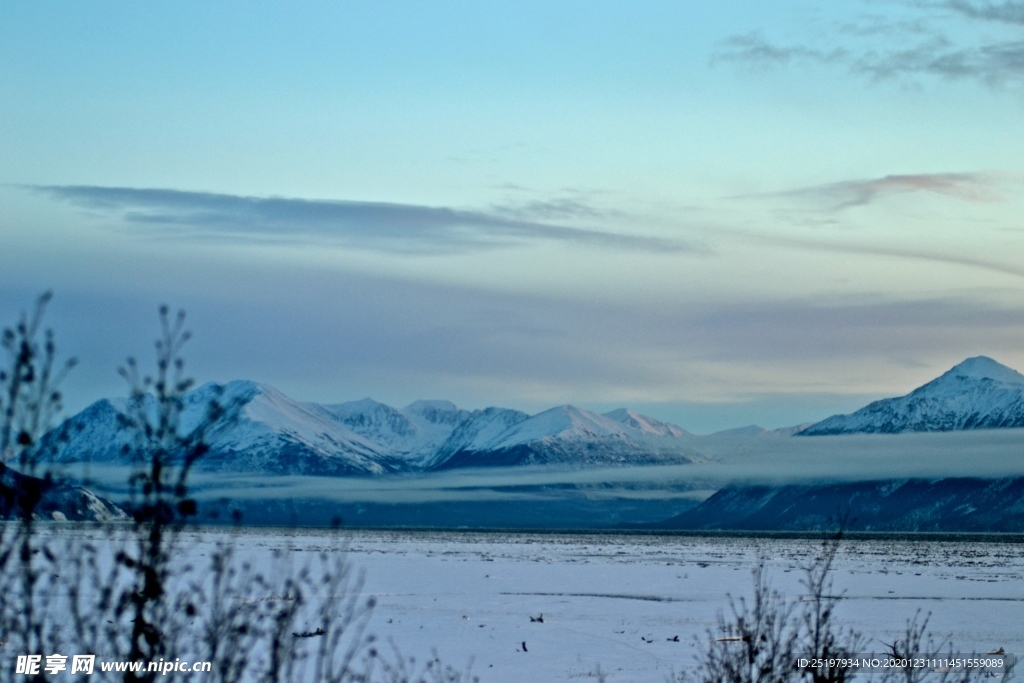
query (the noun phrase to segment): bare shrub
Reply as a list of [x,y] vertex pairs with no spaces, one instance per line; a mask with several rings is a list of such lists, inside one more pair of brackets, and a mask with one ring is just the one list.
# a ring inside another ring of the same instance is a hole
[[[906,623],[903,633],[894,641],[886,645],[886,654],[898,661],[923,660],[948,660],[965,655],[956,653],[948,639],[937,639],[928,629],[930,614],[922,613],[919,609]],[[973,681],[992,680],[996,675],[980,669],[944,667],[924,667],[907,666],[890,669],[880,677],[881,683],[918,683],[924,681],[939,683],[969,683]],[[1011,665],[998,679],[1005,681],[1012,677],[1013,669]]]
[[39,505],[53,484],[50,473],[37,478],[38,454],[32,449],[62,408],[62,397],[58,387],[62,379],[75,364],[74,358],[58,364],[53,332],[42,328],[43,315],[52,295],[47,293],[39,297],[31,313],[23,313],[15,326],[0,333],[0,345],[8,358],[0,373],[0,517],[6,521],[0,523],[0,626],[8,647],[19,652],[37,652],[46,644],[60,641],[61,630],[55,627],[53,608],[53,575],[44,571],[35,559],[38,554],[49,560],[56,559],[49,548],[38,543],[34,532]]
[[[805,591],[800,601],[799,620],[800,635],[798,656],[812,660],[847,659],[857,654],[864,642],[862,636],[852,629],[841,625],[836,618],[835,611],[843,596],[835,592],[832,573],[835,556],[839,549],[842,536],[841,532],[823,540],[822,546],[816,559],[804,568],[804,576],[800,583]],[[841,683],[853,677],[853,669],[844,667],[810,666],[801,670],[803,680],[819,683]]]
[[[841,532],[825,539],[816,558],[803,568],[804,575],[800,583],[805,593],[792,602],[771,587],[766,578],[766,563],[763,557],[753,572],[753,594],[750,600],[729,598],[729,615],[719,614],[717,628],[708,632],[694,671],[677,676],[672,680],[703,683],[839,683],[853,679],[893,683],[919,683],[926,680],[941,683],[966,683],[994,678],[995,674],[978,669],[926,667],[921,665],[864,671],[855,667],[799,666],[799,660],[819,661],[851,659],[862,652],[868,641],[858,632],[840,622],[836,616],[836,609],[844,595],[835,592],[833,580],[834,561],[841,544]],[[886,647],[886,655],[897,660],[923,660],[949,658],[955,651],[946,640],[936,640],[928,631],[928,617],[919,611],[908,621],[902,635]],[[1012,667],[1001,675],[1003,681],[1012,677]]]
[[856,653],[862,640],[857,632],[841,627],[835,616],[835,609],[842,597],[834,592],[832,577],[833,562],[840,543],[840,534],[824,540],[818,556],[805,567],[801,583],[805,592],[798,600],[790,600],[772,588],[766,574],[766,563],[763,557],[753,571],[753,594],[750,600],[729,598],[729,616],[719,615],[716,630],[709,632],[703,653],[694,676],[697,681],[723,683],[778,683],[792,681],[809,681],[813,683],[840,683],[852,677],[849,669],[812,666],[800,668],[797,661],[801,658],[812,660],[848,657]]
[[[770,586],[763,559],[753,571],[753,593],[751,599],[729,597],[729,616],[720,613],[716,630],[708,632],[706,646],[692,679],[704,683],[769,683],[795,680],[795,662],[799,634],[797,623],[793,616],[796,605]],[[678,679],[683,681],[692,680],[685,674]]]

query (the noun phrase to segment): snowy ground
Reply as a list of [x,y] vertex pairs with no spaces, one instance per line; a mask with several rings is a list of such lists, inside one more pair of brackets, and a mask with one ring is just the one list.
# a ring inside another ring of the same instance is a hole
[[[380,597],[372,628],[381,638],[393,638],[405,654],[425,656],[435,647],[443,661],[460,666],[473,658],[473,671],[485,682],[594,680],[598,665],[612,683],[662,681],[672,672],[691,667],[700,638],[727,604],[727,595],[742,596],[750,592],[750,572],[761,556],[766,556],[774,586],[792,597],[799,594],[800,569],[820,548],[817,541],[791,539],[601,535],[553,535],[371,531],[342,532],[260,529],[234,531],[212,530],[189,532],[184,540],[197,554],[228,535],[243,552],[259,555],[278,547],[300,552],[337,548],[339,534],[347,539],[351,561],[366,572],[366,591]],[[932,632],[953,642],[957,652],[985,652],[1002,646],[1007,652],[1024,653],[1024,544],[968,541],[847,540],[836,562],[835,587],[845,593],[841,617],[874,639],[870,646],[881,651],[883,640],[893,641],[917,609],[930,614]]]

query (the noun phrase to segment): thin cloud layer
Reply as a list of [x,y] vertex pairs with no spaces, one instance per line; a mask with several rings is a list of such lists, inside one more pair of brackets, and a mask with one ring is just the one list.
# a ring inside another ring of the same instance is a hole
[[818,202],[835,211],[870,204],[879,199],[892,195],[922,192],[936,194],[969,202],[995,202],[999,197],[995,181],[991,176],[975,173],[940,173],[930,174],[889,175],[879,178],[852,180],[815,186],[789,191],[776,196],[790,197]]
[[[393,203],[256,197],[173,190],[86,186],[32,186],[34,190],[61,201],[117,218],[128,225],[175,236],[263,241],[272,240],[300,242],[339,243],[368,249],[412,253],[445,253],[505,247],[535,241],[556,241],[589,246],[655,252],[700,251],[699,247],[683,241],[603,231],[522,218],[504,213]],[[563,217],[578,212],[564,211],[547,212],[554,217]]]
[[941,264],[948,264],[980,269],[1024,279],[1024,268],[1012,264],[949,253],[931,252],[919,249],[892,247],[881,244],[862,244],[833,240],[827,240],[736,232],[735,234],[747,239],[781,247],[793,248],[837,254],[852,254],[906,259]]
[[[824,438],[718,437],[698,438],[691,447],[710,461],[679,465],[628,466],[578,469],[547,466],[460,469],[410,476],[334,478],[300,476],[256,477],[245,474],[197,472],[194,478],[195,495],[201,500],[244,499],[323,500],[341,503],[382,502],[392,504],[452,501],[532,501],[575,498],[624,497],[636,492],[647,498],[706,498],[712,491],[730,483],[762,484],[858,481],[891,478],[997,477],[1020,476],[1024,471],[1019,454],[1020,430],[972,430],[963,432],[916,433],[893,435],[841,435]],[[88,468],[71,464],[68,471],[113,495],[127,493],[123,466],[90,464]],[[963,458],[965,451],[976,457]]]
[[[1006,200],[1013,194],[1011,186],[1020,183],[1019,178],[1003,174],[987,173],[893,174],[877,178],[848,180],[780,192],[738,196],[731,199],[746,201],[784,201],[778,214],[791,224],[795,219],[818,227],[843,225],[839,214],[848,209],[867,206],[887,198],[921,193],[945,197],[972,204],[994,203]],[[885,257],[963,266],[1024,278],[1024,269],[1011,259],[980,257],[969,251],[943,250],[932,245],[895,243],[885,240],[851,237],[849,231],[838,235],[835,231],[806,234],[780,233],[719,227],[715,232],[720,236],[729,235],[745,241],[757,242],[781,248],[817,251],[839,255],[848,254]]]

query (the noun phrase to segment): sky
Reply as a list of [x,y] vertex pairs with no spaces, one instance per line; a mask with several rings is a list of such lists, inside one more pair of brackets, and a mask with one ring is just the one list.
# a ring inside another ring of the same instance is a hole
[[370,396],[398,407],[422,398],[446,398],[468,409],[496,405],[536,411],[566,402],[601,411],[628,406],[698,433],[750,424],[778,427],[817,420],[920,385],[967,357],[983,354],[1024,370],[1024,163],[1024,2],[976,0],[781,0],[771,3],[588,2],[2,3],[0,11],[0,319],[10,325],[45,290],[56,294],[46,316],[62,351],[80,361],[64,384],[68,412],[127,390],[115,371],[128,355],[149,360],[161,303],[186,310],[194,337],[185,351],[190,372],[199,380],[257,379],[303,401],[338,402]]

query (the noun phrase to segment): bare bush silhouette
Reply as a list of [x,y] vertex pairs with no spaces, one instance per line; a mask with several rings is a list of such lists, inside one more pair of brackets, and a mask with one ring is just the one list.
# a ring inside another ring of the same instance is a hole
[[[814,663],[801,666],[800,659],[811,662],[850,659],[861,653],[869,642],[862,634],[842,624],[836,617],[836,609],[844,595],[835,592],[833,583],[834,561],[841,544],[842,533],[824,539],[817,557],[803,568],[802,595],[792,600],[772,588],[766,574],[766,562],[763,558],[752,572],[753,588],[752,598],[729,599],[729,614],[719,614],[717,627],[707,633],[695,669],[677,676],[673,680],[680,683],[839,683],[853,679],[889,683],[917,683],[921,681],[940,683],[962,683],[992,679],[996,674],[979,669],[929,667],[918,665],[898,666],[881,671],[868,671],[849,666],[824,666]],[[898,662],[912,660],[938,660],[951,655],[954,649],[945,641],[937,641],[927,632],[928,618],[919,612],[909,619],[903,635],[886,647],[886,654]],[[1012,677],[1012,665],[998,676],[1004,681]]]
[[53,295],[46,293],[38,298],[32,311],[23,313],[16,325],[0,332],[0,345],[8,358],[0,373],[0,517],[14,522],[0,524],[0,626],[10,649],[24,652],[37,652],[46,644],[59,640],[59,629],[53,628],[52,578],[34,559],[41,553],[48,561],[57,559],[48,547],[39,543],[34,532],[39,508],[48,492],[54,488],[50,473],[36,478],[39,456],[32,448],[49,428],[63,405],[58,385],[75,364],[74,359],[58,363],[53,331],[42,327],[44,312]]
[[719,614],[717,629],[707,634],[707,643],[695,672],[680,676],[679,681],[689,681],[731,683],[763,683],[794,680],[799,631],[793,616],[795,604],[770,586],[763,561],[753,571],[753,593],[750,600],[729,598],[729,617]]
[[[800,656],[813,660],[845,659],[853,657],[860,651],[865,641],[861,634],[839,624],[834,611],[844,596],[835,592],[833,581],[833,564],[841,543],[842,533],[838,532],[834,536],[825,538],[816,559],[804,568],[804,576],[801,581],[804,592],[800,602],[799,616],[800,642]],[[851,668],[820,666],[809,666],[802,669],[803,679],[815,683],[842,683],[852,677],[854,672]]]

